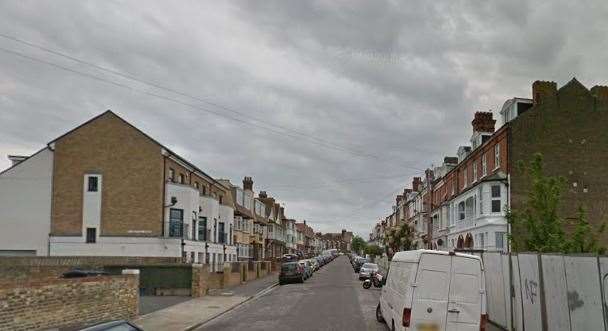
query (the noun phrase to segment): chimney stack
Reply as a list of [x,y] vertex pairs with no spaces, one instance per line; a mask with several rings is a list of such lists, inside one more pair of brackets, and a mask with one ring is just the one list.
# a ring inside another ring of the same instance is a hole
[[492,112],[476,112],[473,121],[471,122],[473,127],[473,132],[494,132],[495,128],[495,124],[496,120],[494,120]]
[[413,191],[418,192],[420,189],[421,183],[422,185],[421,177],[415,177],[413,178],[412,187]]
[[430,169],[426,169],[425,171],[425,175],[426,177],[424,178],[431,180],[431,181],[434,180],[434,171]]
[[246,176],[243,180],[243,189],[246,190],[253,191],[253,181],[251,177]]
[[399,204],[403,199],[404,198],[403,195],[397,195],[396,198],[396,204],[399,205]]
[[608,86],[604,86],[596,85],[590,89],[590,93],[594,96],[599,100],[604,102],[608,100]]
[[260,191],[258,195],[260,199],[261,198],[267,198],[267,194],[266,191]]
[[557,94],[557,85],[555,82],[547,81],[535,81],[532,86],[533,100],[533,106],[536,106],[555,98]]

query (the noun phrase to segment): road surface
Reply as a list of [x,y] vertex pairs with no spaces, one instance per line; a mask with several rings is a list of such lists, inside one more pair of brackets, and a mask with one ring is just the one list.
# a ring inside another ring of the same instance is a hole
[[346,256],[340,256],[317,272],[303,284],[290,284],[278,286],[268,293],[256,298],[213,320],[202,326],[197,330],[296,330],[300,331],[311,330],[387,330],[385,326],[375,321],[375,309],[380,293],[379,289],[366,290],[362,288]]
[[[387,327],[375,320],[375,311],[380,295],[380,289],[374,288],[367,290],[363,289],[346,256],[340,256],[317,272],[303,284],[291,284],[279,286],[208,322],[196,330],[201,331],[236,330],[269,330],[273,331],[294,330],[300,331],[317,330],[374,330],[388,331]],[[489,325],[488,331],[498,330]]]

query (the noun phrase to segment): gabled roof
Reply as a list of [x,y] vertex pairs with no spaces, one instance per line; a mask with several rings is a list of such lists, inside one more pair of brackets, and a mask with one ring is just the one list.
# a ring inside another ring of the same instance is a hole
[[137,131],[156,144],[183,163],[190,167],[194,170],[202,174],[207,177],[216,184],[223,186],[221,187],[226,187],[189,161],[182,157],[141,130],[127,121],[117,114],[110,110],[106,110],[106,111],[94,117],[71,130],[52,140],[46,145],[50,146],[59,140],[65,137],[83,127],[103,117],[109,115],[114,117],[118,119],[128,126],[132,128]]
[[570,80],[570,81],[558,89],[558,93],[563,90],[574,89],[580,89],[584,90],[588,92],[589,90],[581,83],[574,77]]

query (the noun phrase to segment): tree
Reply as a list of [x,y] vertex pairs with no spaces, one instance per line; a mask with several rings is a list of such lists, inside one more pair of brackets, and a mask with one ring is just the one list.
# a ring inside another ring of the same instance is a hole
[[352,240],[352,242],[351,246],[353,251],[359,254],[363,252],[364,252],[365,248],[367,245],[367,244],[364,239],[360,237],[355,235]]
[[385,243],[387,251],[387,255],[391,256],[398,251],[415,249],[415,246],[413,242],[415,233],[414,227],[408,224],[403,224],[397,229],[391,229],[385,236]]
[[381,248],[377,245],[373,244],[371,245],[367,245],[367,247],[365,249],[365,253],[371,256],[382,256],[383,252],[382,248]]
[[570,238],[566,238],[565,227],[569,223],[559,216],[562,193],[566,187],[566,182],[564,178],[559,176],[548,176],[543,173],[542,154],[536,154],[527,166],[521,161],[517,166],[523,174],[529,176],[531,185],[527,200],[523,202],[521,209],[516,211],[509,211],[507,218],[516,236],[510,235],[513,251],[528,251],[574,253],[602,253],[605,249],[598,244],[597,235],[603,232],[605,227],[603,224],[596,232],[587,221],[586,212],[580,206],[578,216],[574,223],[575,230]]

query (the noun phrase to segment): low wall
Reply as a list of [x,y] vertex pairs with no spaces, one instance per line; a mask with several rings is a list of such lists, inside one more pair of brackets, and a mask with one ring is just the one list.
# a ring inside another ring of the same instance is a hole
[[29,257],[31,256],[20,257],[14,256],[0,257],[0,268],[6,267],[27,266],[72,266],[95,267],[111,266],[134,265],[163,265],[167,264],[182,263],[181,258],[165,257],[119,257],[102,256],[98,257],[76,256]]
[[116,319],[129,319],[137,316],[139,303],[138,286],[139,281],[137,273],[128,275],[106,276],[71,279],[39,279],[25,282],[21,281],[11,284],[7,282],[0,285],[0,301],[2,305],[0,311],[0,330],[38,330],[61,327],[76,324],[87,324]]
[[34,278],[39,280],[56,278],[65,272],[76,268],[85,269],[103,269],[109,267],[117,267],[118,273],[125,268],[133,268],[139,266],[148,266],[174,264],[180,263],[180,259],[172,258],[138,257],[14,257],[0,257],[0,283],[6,280],[24,281]]
[[210,289],[219,289],[224,288],[224,276],[223,272],[210,272],[208,276],[208,280],[207,281],[209,290]]

